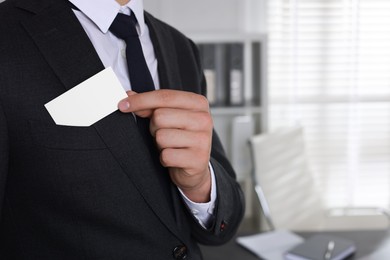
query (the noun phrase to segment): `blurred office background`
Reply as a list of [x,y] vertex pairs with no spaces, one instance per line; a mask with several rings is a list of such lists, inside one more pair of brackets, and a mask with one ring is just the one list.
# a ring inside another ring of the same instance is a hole
[[[261,91],[261,126],[253,134],[273,133],[282,127],[301,127],[303,141],[305,161],[308,171],[325,207],[332,208],[389,208],[390,204],[390,14],[390,1],[386,0],[203,0],[196,1],[183,0],[145,0],[146,9],[156,16],[178,28],[187,35],[238,34],[236,35],[258,34],[261,39],[266,39],[266,60],[266,67],[253,72],[261,75],[267,82],[258,87],[267,88]],[[294,184],[294,180],[285,181],[285,189],[280,184],[278,192],[282,193]],[[279,177],[272,181],[283,183],[283,178]],[[279,144],[270,142],[270,149]],[[256,204],[257,197],[250,202]],[[256,215],[256,210],[249,215]],[[229,147],[229,140],[225,141]]]

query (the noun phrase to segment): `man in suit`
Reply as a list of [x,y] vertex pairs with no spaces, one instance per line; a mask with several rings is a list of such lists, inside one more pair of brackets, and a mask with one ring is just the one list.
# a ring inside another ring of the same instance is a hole
[[[242,218],[244,210],[243,196],[217,136],[212,129],[212,122],[205,96],[206,88],[197,50],[194,44],[179,32],[143,11],[142,0],[121,1],[105,0],[72,0],[72,5],[66,0],[8,0],[0,5],[0,259],[202,259],[197,243],[212,245],[222,244],[232,238]],[[89,127],[56,126],[43,105],[109,66],[111,66],[129,95],[117,104],[120,109]],[[126,46],[123,41],[110,32],[110,27],[118,12],[135,17],[142,50],[156,90],[143,93],[134,92],[131,71],[127,71],[126,56],[122,50]],[[139,126],[143,118],[147,118],[150,132],[145,134]]]

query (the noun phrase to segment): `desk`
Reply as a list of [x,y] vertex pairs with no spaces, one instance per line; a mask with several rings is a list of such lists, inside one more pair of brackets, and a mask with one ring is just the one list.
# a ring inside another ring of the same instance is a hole
[[[374,260],[383,260],[390,259],[390,230],[379,230],[371,231],[365,230],[363,231],[348,231],[326,232],[322,232],[325,234],[331,234],[355,241],[357,247],[357,251],[353,257],[347,259]],[[256,256],[236,243],[235,238],[223,246],[216,247],[200,246],[205,260],[256,260],[260,260]],[[308,233],[297,233],[303,237],[307,238],[316,233],[312,232]],[[238,234],[238,236],[252,235],[251,233]]]

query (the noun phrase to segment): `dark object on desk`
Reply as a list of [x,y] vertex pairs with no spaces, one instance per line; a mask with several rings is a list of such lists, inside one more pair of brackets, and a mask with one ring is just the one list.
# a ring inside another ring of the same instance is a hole
[[286,259],[291,260],[341,260],[346,258],[352,254],[356,251],[356,247],[353,241],[335,236],[320,234],[312,236],[303,243],[295,247],[288,252],[285,256]]

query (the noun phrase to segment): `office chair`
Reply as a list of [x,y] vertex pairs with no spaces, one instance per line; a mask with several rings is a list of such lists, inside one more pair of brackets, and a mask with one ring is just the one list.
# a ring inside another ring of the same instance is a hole
[[256,193],[269,229],[286,229],[294,231],[348,230],[359,229],[385,229],[389,227],[389,216],[386,210],[375,208],[339,208],[329,209],[325,207],[321,194],[321,189],[317,186],[309,169],[305,153],[302,127],[280,128],[272,133],[255,135],[249,140],[254,167],[252,175]]

